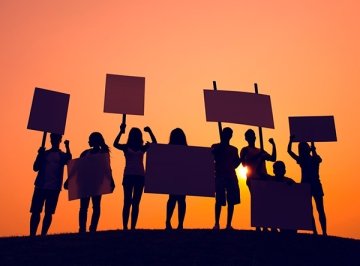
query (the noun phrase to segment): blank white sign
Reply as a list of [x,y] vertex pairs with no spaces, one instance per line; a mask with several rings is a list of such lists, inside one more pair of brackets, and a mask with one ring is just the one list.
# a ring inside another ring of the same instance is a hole
[[67,167],[68,169],[68,192],[69,200],[77,199],[105,194],[112,193],[111,181],[112,179],[112,173],[110,165],[110,158],[108,154],[95,154],[93,155],[87,155],[86,157],[70,160]]
[[106,74],[105,96],[104,107],[104,112],[109,113],[125,114],[140,115],[144,115],[144,109],[145,87],[145,77],[126,76],[122,75]]
[[261,181],[251,180],[251,225],[254,227],[267,227],[284,229],[305,230],[312,230],[312,215],[311,196],[310,185],[306,184],[290,184],[273,181]]
[[324,142],[337,141],[336,131],[335,127],[334,116],[304,116],[302,117],[289,117],[290,135],[294,135],[295,137],[294,141],[301,142]]
[[145,189],[146,193],[186,195],[214,197],[215,193],[214,159],[210,148],[178,145],[158,144],[151,144],[147,153],[146,166]]
[[40,88],[35,88],[34,93],[30,114],[27,127],[29,129],[41,131],[46,132],[56,133],[62,135],[64,134],[68,109],[70,95],[68,94],[58,92]]
[[271,100],[269,95],[265,95],[252,93],[231,91],[224,91],[204,90],[204,95],[206,114],[206,119],[207,121],[235,123],[268,128],[274,128],[274,123],[271,104]]

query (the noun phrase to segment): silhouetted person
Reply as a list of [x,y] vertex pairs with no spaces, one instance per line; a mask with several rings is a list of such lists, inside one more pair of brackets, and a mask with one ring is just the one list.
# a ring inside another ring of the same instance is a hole
[[254,131],[252,129],[248,129],[245,133],[245,140],[248,142],[248,146],[244,147],[240,152],[240,156],[243,166],[247,167],[247,180],[246,182],[250,189],[251,184],[251,180],[265,180],[267,177],[266,161],[271,161],[275,162],[277,153],[276,152],[276,146],[274,140],[270,137],[269,142],[272,146],[272,153],[271,155],[265,151],[255,147],[256,136]]
[[[186,208],[186,195],[178,195],[170,194],[167,203],[166,224],[166,229],[172,229],[171,222],[171,220],[176,203],[178,204],[178,225],[177,229],[181,230],[182,228],[183,230],[183,224],[185,216]],[[187,142],[185,134],[182,129],[178,128],[175,129],[171,131],[169,144],[176,145],[187,145]]]
[[[288,147],[288,152],[291,157],[300,165],[301,171],[301,183],[305,183],[310,184],[312,197],[314,198],[316,206],[318,213],[323,235],[327,235],[326,222],[326,217],[324,207],[323,198],[324,194],[320,180],[319,171],[319,166],[322,161],[321,157],[317,154],[315,146],[312,141],[311,148],[308,143],[304,142],[300,142],[298,146],[298,151],[299,155],[296,155],[292,150],[292,144],[295,136],[290,136]],[[314,234],[317,234],[317,230],[315,224],[314,215],[312,219],[313,226],[313,230]]]
[[[128,230],[128,221],[131,207],[131,228],[132,230],[136,229],[136,225],[138,217],[140,201],[143,193],[145,173],[143,162],[144,153],[148,150],[150,144],[148,141],[144,146],[141,129],[133,127],[130,131],[126,145],[119,143],[121,137],[125,132],[126,125],[121,123],[120,131],[116,137],[113,144],[115,148],[123,151],[124,153],[126,163],[125,164],[124,175],[122,184],[124,192],[124,202],[122,214],[123,222],[123,229]],[[156,139],[153,133],[149,127],[145,127],[143,130],[149,134],[153,143],[156,143]]]
[[219,223],[222,206],[226,206],[226,200],[228,204],[227,221],[226,229],[232,229],[232,218],[235,205],[240,203],[240,193],[237,176],[235,170],[240,165],[240,159],[238,155],[238,151],[236,147],[230,145],[230,140],[232,137],[233,132],[231,128],[225,127],[221,133],[221,142],[217,144],[212,144],[212,152],[214,156],[215,164],[215,190],[216,194],[215,201],[215,222],[214,229],[220,229],[220,225]]
[[[269,176],[269,180],[277,182],[285,183],[290,185],[296,183],[293,179],[290,178],[285,176],[286,172],[286,167],[283,161],[276,161],[273,165],[273,170],[274,176]],[[292,234],[296,233],[296,230],[282,229],[272,228],[272,232],[273,231],[279,232],[278,231],[285,233],[292,233]]]
[[40,220],[40,215],[45,204],[45,213],[42,225],[41,235],[45,236],[47,233],[52,221],[52,216],[55,212],[58,200],[59,194],[61,190],[63,179],[63,170],[65,165],[72,157],[69,146],[69,140],[64,141],[66,153],[62,152],[59,147],[63,136],[53,133],[50,135],[51,147],[48,151],[43,147],[39,148],[37,156],[33,166],[34,171],[38,172],[35,182],[35,187],[31,204],[30,235],[35,237]]
[[[274,140],[270,137],[269,142],[272,146],[272,153],[271,155],[265,151],[256,147],[255,146],[256,137],[255,133],[252,129],[248,129],[245,133],[245,139],[248,143],[248,146],[244,147],[240,152],[240,156],[243,166],[247,167],[247,178],[246,183],[248,186],[251,194],[251,180],[265,180],[268,178],[266,166],[266,161],[271,161],[275,162],[277,153],[276,152],[276,146]],[[261,231],[259,227],[256,227],[257,231]]]
[[[101,201],[102,195],[95,195],[97,196],[86,197],[80,199],[79,222],[79,233],[86,233],[87,215],[89,204],[91,198],[93,210],[89,231],[92,233],[96,232],[101,211]],[[90,134],[88,143],[91,148],[86,150],[81,153],[80,158],[84,158],[90,156],[103,153],[108,155],[110,152],[109,148],[100,132],[94,132]],[[113,189],[116,187],[113,179],[112,184]],[[67,182],[63,185],[67,190]]]

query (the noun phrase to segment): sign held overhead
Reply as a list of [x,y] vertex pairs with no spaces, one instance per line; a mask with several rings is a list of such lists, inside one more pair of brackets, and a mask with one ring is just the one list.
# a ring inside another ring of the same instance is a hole
[[299,142],[326,142],[337,141],[337,138],[335,126],[334,116],[300,116],[296,117],[289,117],[290,135],[294,135],[295,137],[294,141]]
[[122,75],[106,74],[105,96],[104,107],[104,112],[109,113],[125,114],[138,115],[144,115],[144,109],[145,87],[145,77],[126,76]]
[[210,90],[204,90],[204,95],[206,114],[206,120],[216,122],[225,122],[270,128],[274,128],[274,123],[272,111],[271,100],[269,95],[258,94],[245,92]]
[[68,94],[58,92],[40,88],[35,88],[31,109],[27,127],[29,129],[45,132],[57,133],[58,134],[63,135],[65,130],[66,121],[68,109],[70,95]]

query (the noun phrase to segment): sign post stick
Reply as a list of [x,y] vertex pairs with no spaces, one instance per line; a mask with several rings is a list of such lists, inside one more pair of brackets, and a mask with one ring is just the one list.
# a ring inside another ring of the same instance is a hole
[[44,131],[43,134],[41,147],[45,148],[47,134],[48,133]]
[[[218,122],[218,127],[220,138],[221,141],[222,126],[221,122]],[[215,92],[217,90],[217,86],[216,81],[213,81],[213,88]]]
[[123,114],[122,119],[122,124],[124,124],[125,126],[126,122],[126,114]]
[[[259,135],[260,145],[261,150],[264,150],[263,135],[262,131],[262,127],[258,127],[259,131]],[[260,94],[258,92],[258,87],[257,83],[254,83],[255,91],[256,94]]]

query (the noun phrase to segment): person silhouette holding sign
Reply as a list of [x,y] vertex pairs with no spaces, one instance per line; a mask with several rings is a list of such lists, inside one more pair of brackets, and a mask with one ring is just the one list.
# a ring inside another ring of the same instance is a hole
[[[301,171],[301,183],[306,183],[310,184],[311,188],[311,194],[315,201],[318,213],[323,235],[327,235],[326,222],[326,217],[324,207],[323,198],[324,194],[321,182],[320,183],[319,168],[320,164],[322,161],[321,157],[317,154],[316,149],[314,142],[311,142],[311,146],[306,142],[299,142],[298,147],[298,155],[292,151],[292,145],[294,141],[295,137],[293,134],[290,138],[288,146],[288,154],[300,165]],[[317,231],[315,223],[314,216],[312,218],[313,227],[313,231],[315,235],[317,235]]]
[[221,132],[221,139],[220,143],[214,144],[212,146],[212,152],[214,156],[215,164],[215,224],[213,229],[218,230],[220,229],[220,223],[219,223],[222,206],[226,206],[226,200],[228,204],[227,221],[226,229],[232,229],[231,225],[233,216],[234,206],[235,205],[240,203],[240,191],[237,176],[235,170],[240,165],[240,159],[238,155],[238,149],[230,144],[233,133],[232,128],[226,127]]
[[[148,149],[151,143],[147,142],[144,146],[142,133],[139,128],[134,127],[130,130],[127,142],[126,144],[120,144],[120,138],[125,132],[126,124],[122,123],[120,127],[120,130],[114,141],[113,145],[116,149],[123,150],[126,162],[124,172],[123,182],[122,182],[124,193],[124,202],[122,214],[123,222],[123,229],[128,231],[128,221],[130,212],[130,208],[132,208],[131,215],[131,228],[132,230],[136,229],[136,225],[139,211],[139,206],[144,187],[145,175],[145,171],[143,161],[144,154]],[[157,142],[155,137],[150,127],[145,127],[143,130],[149,134],[153,143]]]
[[45,150],[45,147],[40,147],[35,161],[33,165],[33,170],[38,172],[35,182],[35,187],[32,199],[30,213],[31,211],[30,226],[30,236],[35,236],[40,220],[40,215],[44,205],[45,207],[45,213],[42,225],[41,235],[45,236],[47,233],[52,221],[52,216],[55,212],[58,200],[59,194],[61,190],[63,179],[63,173],[64,167],[72,157],[68,140],[64,141],[66,152],[61,151],[59,147],[62,140],[62,135],[53,133],[50,135],[51,147],[49,150]]

